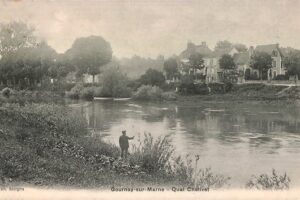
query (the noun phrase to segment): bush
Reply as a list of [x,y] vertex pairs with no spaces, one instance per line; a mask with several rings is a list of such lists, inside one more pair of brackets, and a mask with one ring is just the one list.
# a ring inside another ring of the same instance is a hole
[[246,187],[246,188],[262,190],[278,190],[289,189],[290,178],[288,177],[286,173],[285,173],[282,175],[278,174],[273,168],[271,175],[266,174],[262,174],[258,176],[252,176],[252,178],[247,182]]
[[100,96],[105,97],[130,97],[131,95],[131,90],[128,86],[129,81],[128,80],[127,76],[121,72],[119,68],[114,67],[110,67],[103,72],[100,80],[102,84],[102,87]]
[[216,94],[223,94],[224,92],[224,83],[209,83],[208,85],[209,89],[210,87],[211,93]]
[[145,132],[143,141],[142,142],[139,138],[139,144],[138,146],[134,146],[133,151],[133,156],[129,157],[131,158],[130,162],[133,163],[138,164],[143,167],[146,171],[152,174],[152,173],[156,173],[160,171],[164,171],[167,165],[174,150],[173,146],[171,145],[169,140],[165,137],[159,137],[156,141],[150,133],[146,134]]
[[142,86],[141,86],[133,96],[134,99],[137,100],[147,101],[152,100],[157,101],[162,100],[162,96],[163,92],[159,87],[156,86],[144,85]]
[[93,87],[84,87],[86,88],[82,88],[84,89],[80,91],[80,93],[79,98],[89,100],[93,100],[95,91],[95,88]]
[[12,89],[11,89],[7,87],[3,89],[2,90],[1,92],[4,97],[9,98],[12,93]]
[[174,160],[172,168],[172,172],[173,176],[178,178],[180,182],[196,188],[207,189],[213,188],[216,189],[220,188],[228,184],[230,177],[227,177],[221,174],[217,174],[213,172],[212,172],[211,168],[206,168],[204,169],[198,168],[198,162],[200,158],[199,155],[195,155],[195,159],[191,159],[189,155],[187,155],[185,160],[184,160],[180,157],[178,157]]
[[170,180],[177,181],[182,185],[186,185],[195,187],[203,189],[215,188],[219,188],[227,184],[229,178],[222,175],[213,173],[210,168],[204,169],[198,169],[197,164],[199,157],[198,155],[194,166],[192,160],[187,156],[185,161],[180,157],[173,158],[174,147],[172,146],[169,138],[165,137],[159,137],[155,140],[150,133],[148,134],[144,134],[144,139],[141,141],[139,138],[139,145],[133,147],[133,154],[130,158],[130,163],[139,165],[150,174],[157,176],[163,177]]
[[188,95],[195,95],[199,94],[201,95],[205,95],[209,94],[209,89],[206,84],[202,84],[188,83],[181,83],[179,86],[179,91],[181,94]]
[[79,83],[75,85],[70,91],[66,93],[69,98],[78,99],[79,99],[80,95],[82,90],[84,89],[83,84]]
[[39,134],[50,132],[54,134],[67,135],[82,135],[87,134],[87,125],[85,119],[70,110],[68,107],[50,104],[27,104],[24,106],[13,105],[8,105],[0,110],[0,115],[2,120],[11,119],[4,123],[13,125],[17,127],[27,128],[32,129],[36,129],[40,131]]
[[278,75],[273,79],[276,80],[289,80],[289,76],[287,75]]
[[162,99],[168,101],[173,101],[177,100],[177,94],[174,92],[166,92],[162,93]]

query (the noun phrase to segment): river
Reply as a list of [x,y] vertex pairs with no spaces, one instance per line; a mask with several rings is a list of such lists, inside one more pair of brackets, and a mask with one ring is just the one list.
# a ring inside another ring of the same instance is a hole
[[121,134],[121,130],[127,130],[127,135],[136,137],[132,144],[136,143],[138,138],[143,136],[144,133],[150,133],[155,137],[162,135],[168,135],[171,139],[177,154],[181,154],[200,155],[200,167],[211,167],[213,171],[221,173],[231,177],[231,187],[243,187],[252,174],[271,173],[272,167],[281,173],[286,172],[292,178],[291,187],[300,186],[300,107],[289,105],[285,105],[284,103],[269,105],[265,103],[253,102],[244,103],[230,102],[204,102],[191,105],[186,104],[180,105],[173,103],[147,103],[125,102],[103,101],[98,100],[91,103],[82,103],[80,108],[81,112],[86,118],[90,127],[103,137],[107,141],[118,144],[118,138]]

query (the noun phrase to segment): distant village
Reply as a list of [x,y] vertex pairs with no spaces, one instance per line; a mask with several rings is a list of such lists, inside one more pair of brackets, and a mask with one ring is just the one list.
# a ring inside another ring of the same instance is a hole
[[[272,44],[258,45],[255,47],[251,46],[248,48],[244,45],[240,48],[233,45],[228,45],[229,47],[215,49],[213,50],[208,47],[207,43],[203,41],[201,44],[197,45],[190,41],[188,41],[185,49],[177,56],[173,56],[177,63],[179,75],[169,78],[164,69],[164,57],[160,55],[157,59],[147,59],[152,61],[152,66],[138,66],[141,68],[131,66],[130,59],[127,59],[127,63],[123,60],[118,62],[121,63],[124,73],[133,73],[128,70],[139,70],[144,67],[145,72],[147,68],[155,68],[155,69],[163,72],[166,78],[166,83],[175,83],[180,81],[180,76],[191,74],[195,75],[199,74],[205,77],[203,81],[206,83],[222,82],[222,75],[224,70],[220,66],[220,59],[225,55],[231,56],[239,73],[237,77],[237,83],[244,83],[247,81],[256,80],[260,80],[260,79],[269,81],[274,80],[294,80],[296,77],[287,75],[287,69],[284,63],[284,59],[289,53],[296,49],[288,48],[283,48],[278,44]],[[259,69],[251,68],[251,59],[254,54],[261,52],[268,54],[272,59],[271,66],[260,78]],[[185,69],[190,63],[190,57],[194,54],[201,54],[203,61],[203,69],[191,70],[186,71]],[[83,78],[84,83],[92,83],[94,78],[90,75],[84,73]],[[142,57],[135,56],[131,59],[139,59],[143,63]],[[135,76],[129,77],[132,78],[139,78]],[[95,81],[97,82],[98,78],[97,75]],[[220,41],[224,43],[228,41]]]

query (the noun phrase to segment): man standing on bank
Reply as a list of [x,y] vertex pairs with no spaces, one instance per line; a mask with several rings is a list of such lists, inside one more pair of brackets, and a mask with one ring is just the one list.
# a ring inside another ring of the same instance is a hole
[[130,137],[126,136],[126,130],[124,130],[123,129],[122,134],[119,139],[119,143],[121,150],[121,158],[123,158],[127,159],[128,150],[129,146],[129,144],[128,140],[130,140],[134,139],[134,135],[133,137]]

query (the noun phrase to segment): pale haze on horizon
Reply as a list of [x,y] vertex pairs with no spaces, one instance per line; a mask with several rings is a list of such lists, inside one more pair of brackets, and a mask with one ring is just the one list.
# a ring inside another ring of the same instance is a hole
[[188,39],[196,44],[206,41],[209,47],[213,48],[218,40],[228,40],[234,43],[243,43],[247,45],[268,44],[278,43],[284,47],[288,46],[300,49],[300,1],[296,0],[199,0],[177,0],[161,1],[155,0],[125,1],[106,1],[62,0],[36,1],[15,0],[13,1],[0,1],[0,22],[4,23],[21,20],[35,27],[37,35],[44,39],[56,50],[61,53],[70,48],[76,38],[98,34],[110,42],[115,56],[120,57],[129,57],[136,55],[154,58],[160,54],[167,57],[181,52],[186,46]]

